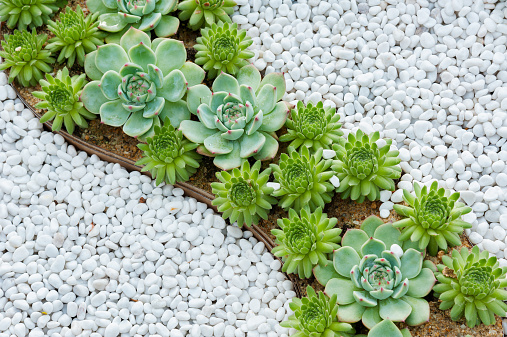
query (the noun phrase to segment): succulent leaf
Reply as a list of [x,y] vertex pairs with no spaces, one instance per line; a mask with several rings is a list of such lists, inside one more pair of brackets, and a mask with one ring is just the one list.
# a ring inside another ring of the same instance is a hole
[[67,3],[67,1],[61,0],[0,0],[0,22],[6,22],[8,28],[12,29],[16,28],[21,31],[35,28],[47,23],[50,17],[54,15],[57,11]]
[[214,23],[222,22],[233,23],[228,15],[232,15],[234,6],[236,6],[236,2],[229,0],[184,0],[178,5],[178,9],[181,11],[179,15],[180,20],[183,21],[189,20],[188,24],[191,29],[196,30],[205,25],[210,26]]

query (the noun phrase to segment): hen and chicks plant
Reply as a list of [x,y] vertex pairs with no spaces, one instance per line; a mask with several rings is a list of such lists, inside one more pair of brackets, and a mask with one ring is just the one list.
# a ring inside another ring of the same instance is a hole
[[7,27],[10,29],[16,28],[21,31],[38,27],[48,22],[49,18],[68,2],[64,0],[0,0],[0,22],[6,22]]
[[181,11],[179,15],[180,20],[184,21],[189,20],[188,24],[191,29],[196,30],[205,25],[210,26],[214,23],[223,22],[232,23],[232,22],[229,16],[233,14],[233,8],[237,5],[235,1],[231,0],[185,0],[179,3],[178,8]]

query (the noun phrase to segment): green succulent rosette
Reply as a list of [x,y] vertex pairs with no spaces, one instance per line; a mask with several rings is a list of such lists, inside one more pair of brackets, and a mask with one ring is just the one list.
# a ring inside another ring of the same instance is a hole
[[299,331],[291,336],[296,337],[332,337],[336,336],[345,337],[351,337],[355,336],[355,329],[349,323],[342,323],[337,320],[337,315],[338,307],[336,304],[336,296],[328,297],[321,292],[317,295],[313,288],[307,285],[307,297],[300,299],[294,297],[289,305],[294,314],[285,321],[280,324],[283,327],[295,329]]
[[186,94],[188,86],[201,83],[206,73],[198,66],[190,62],[186,62],[186,51],[183,42],[165,38],[157,38],[152,42],[146,33],[134,28],[130,28],[121,39],[120,44],[107,44],[87,55],[85,61],[85,72],[93,81],[87,84],[82,92],[81,99],[86,109],[95,114],[100,114],[101,121],[108,125],[118,127],[123,126],[123,130],[128,136],[144,139],[153,136],[155,126],[161,126],[161,122],[168,117],[173,127],[178,127],[181,121],[190,119],[190,112],[182,99]]
[[371,216],[364,221],[360,229],[349,229],[343,237],[341,243],[342,247],[334,251],[333,260],[324,267],[320,266],[315,267],[314,274],[318,281],[325,286],[325,293],[329,296],[337,296],[338,310],[338,317],[340,321],[352,323],[360,321],[370,329],[383,320],[390,320],[396,322],[404,322],[410,325],[418,325],[428,321],[430,312],[428,303],[423,297],[429,294],[435,282],[434,272],[436,268],[429,260],[423,261],[423,253],[412,248],[406,249],[400,258],[389,250],[393,244],[402,245],[399,239],[400,232],[390,224],[384,224],[381,219]]
[[296,107],[291,110],[291,118],[286,120],[287,133],[280,137],[280,142],[292,142],[288,145],[297,149],[301,146],[310,147],[312,151],[316,151],[320,148],[326,149],[330,149],[332,144],[339,142],[343,133],[341,129],[341,123],[338,123],[340,117],[334,108],[330,107],[324,108],[323,103],[319,101],[315,106],[310,102],[305,106],[302,102],[298,102]]
[[197,85],[189,88],[187,96],[188,110],[197,115],[199,121],[185,120],[181,122],[180,129],[190,141],[199,144],[198,152],[205,155],[214,157],[214,164],[223,170],[228,170],[241,166],[244,161],[251,157],[257,160],[265,160],[274,158],[278,150],[278,142],[275,132],[283,126],[287,117],[288,109],[287,105],[284,101],[279,102],[285,92],[285,79],[281,73],[272,73],[261,79],[260,73],[252,64],[240,69],[236,77],[223,73],[216,78],[212,86],[213,93],[204,85]]
[[326,265],[328,260],[327,256],[339,247],[341,228],[334,228],[337,222],[336,218],[329,219],[326,213],[322,213],[322,208],[317,208],[315,212],[311,213],[307,206],[300,210],[300,217],[294,209],[289,209],[289,218],[278,219],[277,223],[280,229],[274,229],[270,232],[276,237],[275,243],[278,244],[272,250],[273,255],[281,257],[284,262],[282,269],[283,272],[292,273],[297,273],[300,279],[312,277],[312,268],[318,264]]
[[[496,323],[495,314],[501,317],[507,317],[507,304],[503,302],[507,300],[507,291],[503,288],[507,287],[507,267],[500,267],[498,260],[495,256],[489,257],[488,251],[480,252],[478,246],[474,246],[471,251],[464,247],[460,251],[453,249],[451,257],[444,255],[442,259],[443,264],[439,264],[436,276],[439,282],[433,289],[441,301],[440,310],[450,309],[451,319],[456,321],[465,316],[467,325],[472,328],[480,324],[491,325]],[[453,273],[445,272],[446,268],[453,271]]]
[[289,146],[288,154],[282,152],[278,165],[274,164],[270,164],[273,170],[275,181],[280,184],[280,189],[273,192],[273,196],[280,198],[278,205],[282,208],[286,210],[293,208],[295,211],[299,211],[308,204],[311,211],[315,211],[319,207],[324,208],[325,204],[330,203],[333,193],[334,187],[329,181],[334,174],[330,169],[333,160],[326,160],[322,159],[323,149],[320,149],[311,155],[307,147],[302,147],[299,153],[294,149]]
[[240,168],[236,168],[228,172],[224,171],[217,172],[216,175],[220,182],[215,182],[211,183],[212,191],[215,195],[215,199],[211,202],[214,206],[218,206],[218,211],[223,212],[222,217],[225,219],[229,219],[231,223],[237,222],[238,226],[242,227],[244,223],[247,227],[259,223],[260,219],[267,219],[269,210],[272,208],[272,204],[276,204],[276,199],[270,196],[273,190],[273,188],[266,185],[271,172],[270,168],[260,172],[261,162],[257,160],[251,168],[249,161],[245,161]]
[[438,182],[434,181],[429,188],[426,186],[422,187],[417,183],[414,184],[414,188],[415,196],[406,190],[404,190],[403,199],[410,206],[394,205],[394,208],[397,213],[406,218],[398,221],[393,224],[396,227],[402,229],[401,241],[410,240],[418,243],[420,249],[428,249],[429,254],[433,256],[437,254],[439,249],[446,251],[449,245],[450,247],[461,245],[461,240],[459,236],[465,228],[472,228],[471,224],[465,221],[461,220],[461,216],[471,212],[471,208],[458,201],[461,193],[457,192],[452,193],[444,188],[438,188]]
[[6,22],[6,24],[9,29],[17,29],[22,31],[35,28],[47,23],[50,17],[54,15],[57,11],[68,2],[64,0],[0,0],[0,22]]
[[249,64],[246,60],[253,57],[254,53],[246,49],[254,42],[247,34],[245,30],[239,30],[236,23],[232,24],[220,22],[217,24],[214,23],[209,27],[201,29],[201,36],[196,39],[197,43],[193,46],[197,50],[195,63],[203,66],[203,68],[208,74],[208,78],[215,78],[222,72],[228,73],[234,75],[243,67]]
[[332,167],[340,181],[340,185],[336,191],[340,193],[343,199],[350,198],[360,203],[362,203],[366,197],[371,201],[380,199],[380,189],[394,191],[395,187],[394,180],[400,178],[401,174],[401,168],[398,164],[402,161],[398,158],[399,151],[390,149],[393,140],[385,139],[386,144],[380,147],[376,144],[380,137],[379,131],[367,136],[359,129],[356,134],[350,133],[347,138],[341,138],[338,144],[333,145],[337,158],[334,162]]
[[196,30],[205,25],[210,26],[214,23],[223,22],[232,23],[232,22],[229,16],[233,14],[233,9],[236,4],[236,2],[232,0],[184,0],[178,5],[178,9],[181,11],[179,15],[180,20],[184,21],[188,20],[188,24],[191,29]]
[[23,87],[34,86],[43,78],[43,73],[53,72],[53,67],[49,65],[55,62],[49,51],[43,50],[43,46],[47,39],[47,35],[42,34],[38,36],[34,28],[31,33],[25,30],[16,30],[10,35],[6,34],[1,44],[3,51],[0,51],[0,57],[4,58],[0,66],[0,70],[10,69],[8,80],[11,84],[15,78]]

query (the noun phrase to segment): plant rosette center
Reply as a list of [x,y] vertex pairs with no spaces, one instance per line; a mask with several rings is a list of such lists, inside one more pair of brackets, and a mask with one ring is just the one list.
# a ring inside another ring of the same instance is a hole
[[348,155],[349,161],[348,167],[351,174],[361,180],[364,180],[369,178],[378,171],[378,161],[373,149],[366,147],[355,147],[350,150]]
[[235,207],[241,206],[243,207],[247,207],[254,203],[255,203],[257,193],[254,188],[250,183],[250,182],[241,178],[237,178],[232,181],[232,184],[229,190],[229,199],[231,200]]
[[[122,82],[119,86],[118,96],[126,103],[136,105],[141,105],[152,101],[156,96],[156,85],[151,80],[150,76],[146,73],[138,72],[139,73],[129,74],[122,78]],[[133,106],[129,105],[126,108],[131,111],[133,110]]]

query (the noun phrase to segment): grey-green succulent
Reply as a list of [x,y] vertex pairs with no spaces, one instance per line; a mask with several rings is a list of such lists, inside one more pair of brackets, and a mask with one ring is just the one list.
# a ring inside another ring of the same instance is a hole
[[35,28],[41,26],[47,22],[51,16],[68,2],[64,0],[0,0],[0,22],[6,22],[7,27],[11,29],[16,28],[21,31]]
[[410,332],[407,328],[401,330],[390,320],[383,320],[372,328],[369,332],[367,336],[363,334],[356,335],[355,337],[410,337],[412,336]]
[[191,29],[196,30],[205,25],[210,26],[213,24],[221,21],[231,23],[230,15],[232,15],[234,6],[236,6],[236,2],[232,0],[184,0],[178,5],[178,9],[181,11],[179,15],[180,20],[184,21],[189,20],[188,24]]

